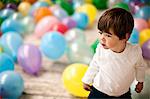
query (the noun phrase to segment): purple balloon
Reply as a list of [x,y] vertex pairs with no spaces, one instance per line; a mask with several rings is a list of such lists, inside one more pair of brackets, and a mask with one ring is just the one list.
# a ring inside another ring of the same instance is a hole
[[13,10],[17,10],[17,5],[13,3],[10,3],[6,5],[6,8],[13,9]]
[[38,47],[35,46],[30,44],[25,44],[27,45],[24,45],[20,47],[18,52],[18,56],[17,59],[18,57],[18,62],[21,67],[22,65],[23,70],[28,73],[33,75],[37,75],[40,70],[42,62],[42,56],[40,50],[39,51]]
[[145,42],[142,46],[142,53],[144,58],[149,59],[150,59],[150,38],[149,40]]
[[64,18],[62,21],[62,23],[66,25],[69,29],[76,27],[76,24],[77,26],[75,19],[74,21],[71,17],[66,17],[68,18]]

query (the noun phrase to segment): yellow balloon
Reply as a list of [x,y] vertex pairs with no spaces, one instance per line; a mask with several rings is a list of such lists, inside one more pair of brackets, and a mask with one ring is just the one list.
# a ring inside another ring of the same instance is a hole
[[85,0],[86,3],[92,3],[92,0]]
[[0,45],[0,55],[2,52],[2,47]]
[[49,3],[47,4],[52,5],[53,4],[51,0],[40,0],[38,1],[43,1]]
[[28,2],[21,2],[18,7],[18,10],[21,14],[25,16],[28,15],[29,9],[30,11],[31,4]]
[[67,67],[64,71],[62,77],[63,82],[64,86],[69,93],[75,96],[82,97],[87,97],[89,93],[90,92],[83,89],[83,84],[81,80],[82,80],[82,78],[84,75],[88,67],[87,65],[78,63],[74,63],[76,64],[72,64],[68,66]]
[[150,29],[146,29],[142,30],[139,34],[139,41],[140,45],[145,44],[143,43],[150,39]]
[[4,5],[0,0],[0,8],[1,10],[4,6]]
[[86,14],[87,14],[87,15],[89,19],[89,25],[92,25],[94,22],[96,18],[97,13],[97,9],[94,5],[87,3],[85,4],[84,4],[76,9],[76,12],[82,12]]

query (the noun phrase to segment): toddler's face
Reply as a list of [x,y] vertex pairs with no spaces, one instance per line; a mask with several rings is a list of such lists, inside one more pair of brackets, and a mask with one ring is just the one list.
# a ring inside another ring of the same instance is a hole
[[118,51],[118,48],[123,47],[121,46],[125,45],[126,41],[126,39],[124,39],[120,40],[118,36],[116,36],[110,29],[110,32],[108,33],[101,31],[99,31],[100,36],[99,37],[101,44],[103,47],[103,48],[108,49],[110,49],[114,51]]

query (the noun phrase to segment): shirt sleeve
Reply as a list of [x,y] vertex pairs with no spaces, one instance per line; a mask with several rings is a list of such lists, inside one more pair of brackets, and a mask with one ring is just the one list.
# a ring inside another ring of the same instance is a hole
[[96,49],[96,52],[93,57],[92,61],[91,61],[89,66],[83,78],[82,77],[82,82],[88,84],[92,84],[95,76],[97,73],[99,69],[98,62],[98,57],[100,48],[99,47],[99,43]]
[[144,59],[143,60],[142,51],[140,47],[138,47],[137,50],[138,57],[137,55],[138,59],[138,61],[137,61],[135,69],[136,67],[136,80],[139,82],[144,82],[145,76],[145,72],[147,65]]

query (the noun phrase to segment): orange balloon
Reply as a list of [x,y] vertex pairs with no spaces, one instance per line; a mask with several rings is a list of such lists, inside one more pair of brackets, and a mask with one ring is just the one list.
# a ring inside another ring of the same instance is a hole
[[31,4],[35,3],[37,0],[22,0],[28,2]]
[[35,22],[37,22],[43,18],[43,17],[52,15],[52,12],[50,11],[51,10],[46,7],[42,7],[38,9],[37,9],[34,14]]

